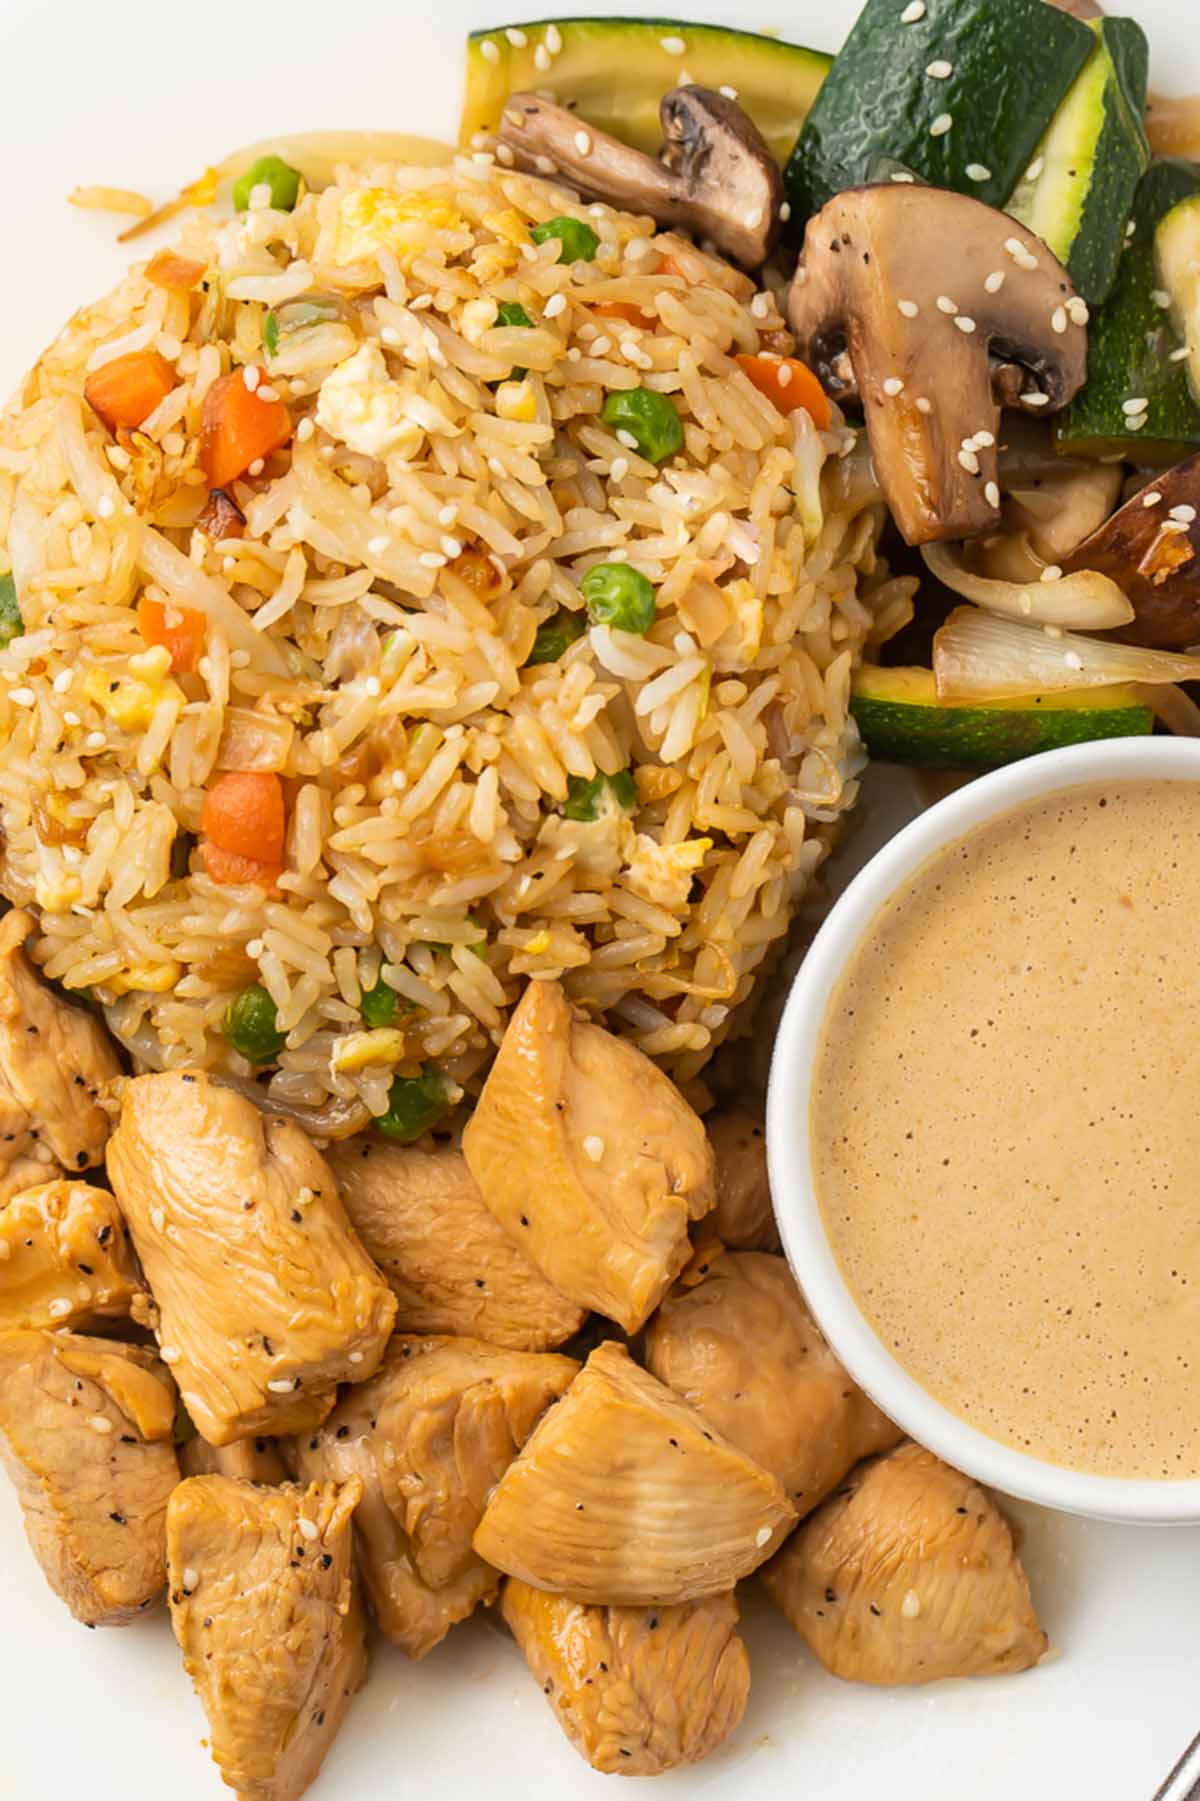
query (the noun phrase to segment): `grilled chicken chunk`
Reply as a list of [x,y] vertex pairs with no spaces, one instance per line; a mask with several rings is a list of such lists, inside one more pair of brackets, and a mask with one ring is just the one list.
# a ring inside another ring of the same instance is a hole
[[767,1591],[824,1666],[843,1679],[883,1685],[921,1684],[945,1677],[1015,1672],[1036,1664],[1047,1648],[1008,1524],[981,1487],[914,1443],[907,1443],[860,1468],[796,1533],[763,1574]]
[[21,1154],[0,1170],[0,1207],[4,1206],[15,1196],[31,1188],[43,1186],[51,1181],[64,1178],[65,1172],[54,1161],[47,1149],[44,1156]]
[[395,1317],[396,1301],[349,1226],[331,1170],[298,1125],[283,1119],[265,1119],[247,1099],[196,1072],[147,1075],[125,1084],[119,1125],[108,1147],[108,1169],[160,1316],[160,1340],[197,1429],[211,1444],[224,1445],[243,1437],[303,1430],[328,1415],[338,1382],[363,1380],[379,1365]]
[[50,1584],[78,1619],[91,1626],[124,1624],[159,1598],[165,1583],[165,1510],[180,1476],[172,1436],[176,1393],[168,1372],[151,1352],[110,1341],[42,1330],[20,1330],[0,1333],[0,1456],[17,1488],[29,1542]]
[[242,1481],[268,1486],[279,1486],[289,1478],[277,1441],[261,1436],[220,1447],[212,1446],[198,1436],[186,1442],[179,1452],[180,1467],[185,1477],[219,1474]]
[[296,1801],[315,1779],[367,1669],[363,1614],[353,1571],[351,1520],[362,1493],[358,1481],[266,1488],[215,1474],[183,1480],[171,1497],[167,1526],[170,1612],[175,1635],[208,1718],[212,1753],[224,1780],[242,1801]]
[[767,1253],[743,1252],[718,1257],[705,1281],[693,1287],[676,1286],[651,1321],[646,1338],[646,1366],[738,1447],[778,1478],[802,1517],[812,1510],[862,1457],[898,1444],[902,1434],[854,1383],[823,1340],[783,1259]]
[[510,1577],[504,1584],[500,1609],[570,1742],[597,1771],[634,1776],[655,1775],[699,1761],[718,1748],[740,1723],[749,1694],[750,1670],[746,1647],[737,1632],[738,1608],[732,1593],[678,1606],[634,1607],[587,1605],[545,1592]]
[[670,1080],[631,1044],[576,1016],[558,982],[530,981],[510,1023],[462,1142],[466,1160],[489,1208],[555,1287],[582,1305],[606,1314],[630,1333],[639,1329],[689,1256],[688,1222],[709,1213],[714,1201],[712,1155],[701,1122]]
[[42,1142],[61,1166],[75,1172],[102,1162],[110,1121],[97,1103],[98,1092],[122,1073],[118,1057],[102,1023],[86,1012],[63,1001],[39,978],[21,946],[35,928],[32,916],[18,908],[0,920],[0,1167],[29,1156]]
[[349,1391],[323,1429],[299,1445],[302,1478],[362,1476],[365,1494],[355,1519],[360,1566],[381,1630],[412,1657],[422,1657],[480,1603],[495,1597],[500,1575],[473,1553],[471,1539],[489,1495],[547,1407],[565,1391],[580,1367],[571,1358],[506,1351],[470,1338],[396,1336],[381,1370],[371,1381]]
[[737,1108],[707,1117],[705,1123],[715,1162],[716,1205],[706,1224],[723,1244],[734,1250],[779,1251],[780,1242],[772,1204],[768,1178],[765,1132],[761,1119],[744,1109]]
[[128,1317],[134,1298],[142,1292],[123,1221],[111,1193],[81,1181],[60,1179],[27,1189],[0,1207],[0,1328],[74,1326]]
[[770,1556],[796,1519],[795,1511],[777,1480],[709,1428],[701,1416],[635,1363],[623,1348],[610,1341],[597,1348],[561,1403],[551,1410],[498,1484],[474,1536],[475,1550],[487,1561],[536,1587],[599,1604],[681,1603],[723,1593]]
[[463,1156],[457,1151],[368,1143],[356,1139],[332,1148],[329,1158],[351,1223],[398,1298],[398,1328],[407,1332],[468,1334],[508,1349],[538,1351],[559,1346],[582,1326],[586,1310],[557,1291],[516,1245],[485,1204]]

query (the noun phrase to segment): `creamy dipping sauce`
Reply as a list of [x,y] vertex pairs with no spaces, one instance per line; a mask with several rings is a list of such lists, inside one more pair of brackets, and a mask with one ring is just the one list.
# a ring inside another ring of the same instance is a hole
[[851,1290],[877,1335],[922,1386],[976,1428],[1049,1461],[1106,1477],[1200,1477],[1200,784],[1151,779],[1072,788],[1020,807],[938,852],[876,915],[832,996],[815,1065],[811,1125],[814,1180],[828,1235]]

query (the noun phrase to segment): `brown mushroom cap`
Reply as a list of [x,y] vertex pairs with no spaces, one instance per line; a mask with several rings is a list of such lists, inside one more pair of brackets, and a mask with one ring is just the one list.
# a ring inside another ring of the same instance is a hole
[[1154,477],[1061,561],[1065,574],[1086,568],[1107,575],[1123,589],[1135,609],[1134,621],[1113,634],[1124,641],[1154,648],[1190,649],[1200,642],[1200,454]]
[[542,175],[560,175],[583,195],[651,216],[661,224],[687,229],[748,269],[764,262],[778,236],[782,183],[780,172],[755,125],[736,103],[711,90],[691,85],[668,92],[659,107],[666,142],[659,161],[582,122],[576,114],[534,93],[513,94],[506,103],[497,133],[520,167]]
[[1016,221],[970,197],[916,184],[885,183],[845,190],[809,222],[787,309],[800,354],[827,383],[840,353],[847,352],[862,403],[880,486],[908,544],[974,536],[996,528],[1000,515],[995,443],[1001,417],[992,382],[993,361],[1018,365],[1028,373],[1020,404],[1045,415],[1068,403],[1086,374],[1086,311],[1066,272],[1044,243]]

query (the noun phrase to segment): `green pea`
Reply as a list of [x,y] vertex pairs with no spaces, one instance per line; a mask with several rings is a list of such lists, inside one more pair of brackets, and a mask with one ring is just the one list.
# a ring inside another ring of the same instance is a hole
[[533,328],[533,321],[520,303],[514,302],[502,302],[498,304],[497,321],[498,326],[511,327]]
[[226,1010],[222,1024],[225,1035],[234,1048],[251,1063],[262,1064],[273,1062],[286,1042],[286,1035],[278,1030],[277,1011],[271,996],[261,985],[255,984],[246,988],[237,995]]
[[391,1027],[395,1023],[399,998],[395,990],[385,983],[381,974],[374,987],[363,991],[360,1004],[360,1013],[365,1025],[372,1029]]
[[653,623],[656,615],[655,590],[644,575],[626,563],[608,562],[594,565],[585,575],[580,585],[589,618],[594,624],[606,624],[633,634],[644,635]]
[[596,232],[583,221],[564,215],[554,217],[532,228],[530,235],[534,242],[539,245],[555,238],[561,242],[560,263],[594,260],[600,241]]
[[276,210],[289,211],[294,209],[299,195],[300,173],[277,156],[267,155],[256,160],[246,172],[234,184],[232,199],[235,210],[239,212],[249,209],[251,193],[255,187],[265,184],[270,188],[270,206]]
[[395,1077],[390,1088],[387,1111],[374,1119],[374,1126],[385,1135],[404,1143],[412,1142],[436,1124],[450,1109],[449,1082],[434,1064],[425,1064],[419,1077]]
[[656,464],[678,453],[684,442],[683,426],[676,408],[670,398],[651,389],[640,387],[632,390],[610,392],[605,400],[601,415],[605,423],[633,438],[639,453]]
[[636,805],[636,786],[631,772],[627,767],[610,775],[601,772],[589,780],[577,777],[569,778],[567,800],[563,807],[564,818],[578,821],[593,822],[609,811],[612,805],[630,813]]
[[582,614],[562,610],[541,624],[537,629],[533,647],[524,667],[556,662],[563,656],[568,648],[584,634],[586,627]]
[[17,597],[15,581],[11,573],[0,577],[0,648],[5,647],[15,639],[23,634],[24,624]]
[[263,322],[263,343],[270,357],[277,354],[281,341],[308,328],[327,322],[340,322],[356,325],[355,317],[347,302],[338,295],[314,291],[281,304],[278,309],[269,310]]

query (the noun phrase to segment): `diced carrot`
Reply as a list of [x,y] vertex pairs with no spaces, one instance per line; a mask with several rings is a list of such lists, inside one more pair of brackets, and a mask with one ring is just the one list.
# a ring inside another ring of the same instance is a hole
[[202,810],[202,831],[208,843],[236,856],[268,864],[281,864],[283,859],[285,827],[284,786],[275,772],[229,771],[217,777],[206,792]]
[[213,881],[221,885],[252,884],[274,890],[282,873],[282,865],[229,852],[210,842],[204,842],[202,852],[206,871]]
[[196,610],[164,605],[143,595],[138,602],[137,610],[139,630],[148,646],[163,645],[170,651],[173,672],[190,673],[195,670],[204,651],[207,639],[207,619],[205,614]]
[[593,304],[592,312],[598,316],[620,319],[634,326],[643,327],[653,323],[653,318],[631,303],[627,302],[601,300]]
[[[289,441],[293,427],[287,406],[269,386],[265,372],[246,367],[218,379],[207,392],[202,409],[199,462],[212,488],[223,488],[247,471],[249,467]],[[251,375],[252,385],[247,385],[246,375]],[[258,391],[265,388],[267,397]]]
[[190,292],[195,288],[205,273],[205,264],[183,257],[172,251],[165,249],[156,254],[147,265],[145,271],[146,279],[153,284],[176,292]]
[[829,402],[816,377],[803,361],[795,358],[744,354],[738,354],[736,361],[756,388],[772,402],[784,414],[803,408],[809,413],[818,429],[828,428],[832,417]]
[[114,432],[118,427],[138,428],[176,385],[175,373],[171,365],[156,350],[144,349],[115,358],[89,376],[84,387],[85,398],[99,418]]

